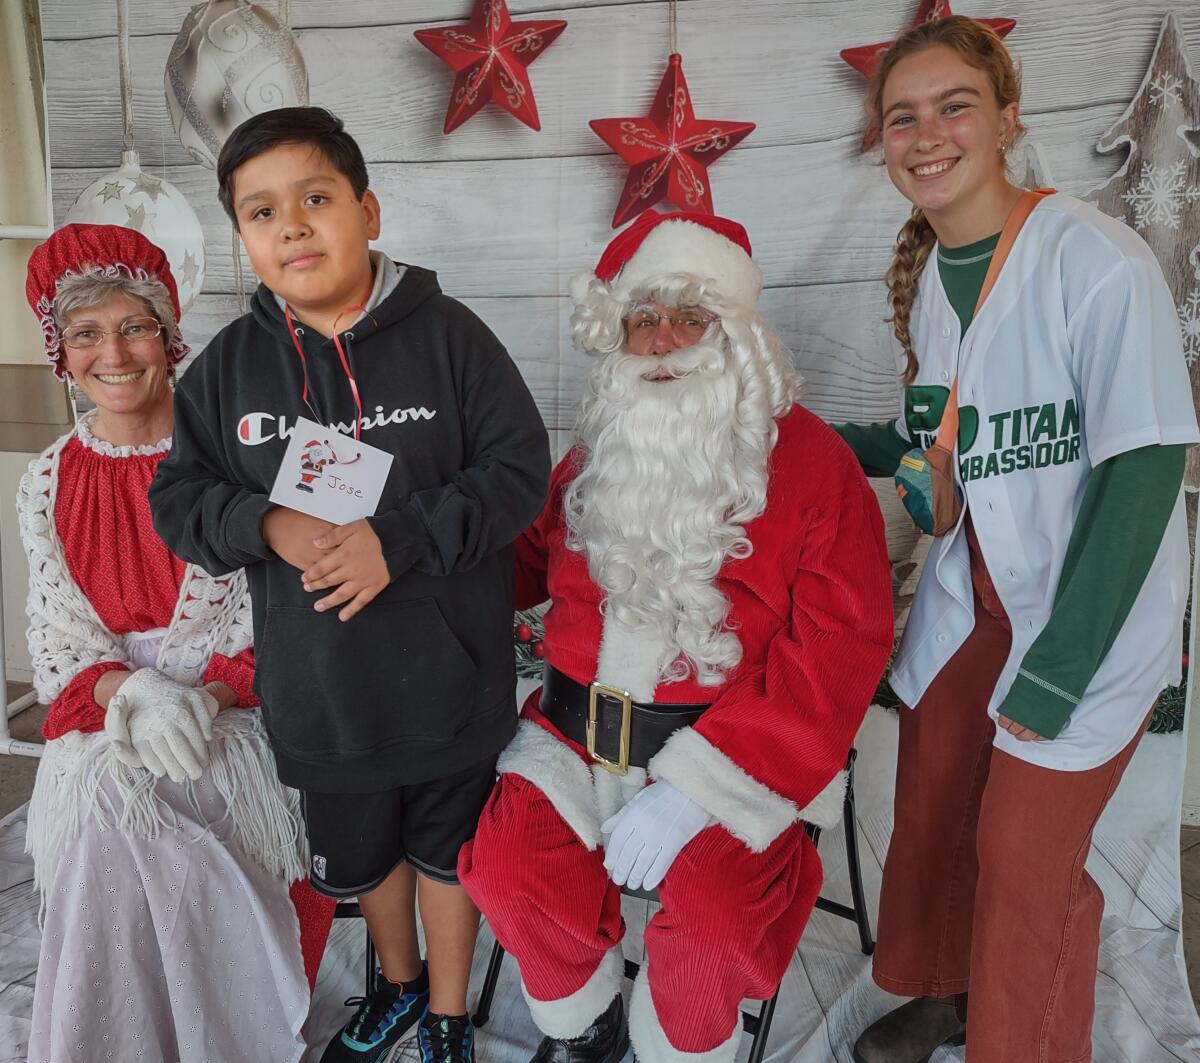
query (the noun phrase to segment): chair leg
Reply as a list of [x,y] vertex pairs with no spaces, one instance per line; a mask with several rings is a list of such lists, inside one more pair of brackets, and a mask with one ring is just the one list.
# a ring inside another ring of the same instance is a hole
[[768,1000],[764,1002],[759,1014],[747,1063],[761,1063],[764,1056],[779,992],[778,988],[775,994]]
[[474,1015],[471,1020],[473,1025],[477,1028],[483,1027],[488,1021],[490,1017],[490,1008],[493,1000],[501,969],[505,951],[497,940],[493,948]]
[[364,995],[369,998],[374,988],[375,980],[376,954],[369,928],[364,921],[364,926],[366,942],[365,953],[365,986]]
[[849,775],[843,813],[848,872],[852,896],[854,917],[859,933],[861,950],[865,955],[872,955],[875,947],[862,878],[858,844],[853,772],[856,751],[852,750],[848,765]]

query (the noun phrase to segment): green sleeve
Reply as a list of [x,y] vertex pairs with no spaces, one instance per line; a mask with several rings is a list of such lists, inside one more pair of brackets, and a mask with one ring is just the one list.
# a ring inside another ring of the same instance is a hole
[[904,437],[894,420],[863,425],[850,423],[830,425],[851,448],[867,476],[872,477],[889,477],[896,473],[901,457],[913,448],[913,443]]
[[1069,544],[1049,621],[1024,657],[1016,680],[999,708],[999,713],[1049,739],[1059,735],[1122,627],[1154,561],[1177,500],[1183,476],[1186,447],[1154,445],[1122,453],[1103,463],[1091,472]]

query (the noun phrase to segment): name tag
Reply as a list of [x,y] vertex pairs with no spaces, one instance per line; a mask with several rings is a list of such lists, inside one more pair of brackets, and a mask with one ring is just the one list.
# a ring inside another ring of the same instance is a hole
[[393,459],[391,454],[306,418],[298,418],[269,497],[276,504],[341,525],[375,514]]

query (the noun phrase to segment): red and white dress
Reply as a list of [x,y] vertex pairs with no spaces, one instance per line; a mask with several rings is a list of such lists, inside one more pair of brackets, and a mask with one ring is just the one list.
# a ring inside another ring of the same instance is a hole
[[[249,605],[243,573],[215,578],[174,558],[153,530],[145,492],[171,440],[144,447],[117,447],[94,438],[88,418],[32,462],[20,485],[18,505],[22,538],[30,564],[29,637],[37,694],[50,707],[43,732],[47,740],[29,808],[26,848],[33,855],[44,920],[29,1051],[30,1063],[113,1060],[299,1060],[305,1048],[300,1032],[332,912],[303,882],[307,866],[297,795],[279,783],[253,695]],[[209,764],[199,781],[178,785],[116,761],[103,730],[104,711],[92,696],[96,680],[108,670],[155,667],[187,686],[220,679],[237,693],[239,706],[216,717]]]
[[[802,823],[830,825],[841,818],[846,758],[893,643],[890,577],[879,507],[849,449],[815,417],[798,406],[779,420],[765,512],[745,529],[754,549],[749,557],[725,562],[716,584],[732,603],[728,620],[742,644],[742,662],[721,686],[660,682],[664,652],[640,633],[621,628],[608,612],[582,554],[567,549],[562,497],[576,470],[572,453],[554,470],[547,507],[517,544],[517,605],[523,608],[550,599],[543,642],[547,662],[579,683],[598,682],[629,691],[638,702],[712,703],[697,723],[674,734],[647,767],[650,778],[664,779],[705,808],[716,821],[682,849],[659,890],[661,905],[644,932],[646,953],[630,1007],[630,1033],[637,1057],[659,1063],[723,1063],[735,1057],[741,999],[768,997],[777,989],[812,909],[821,881],[820,862]],[[622,922],[619,892],[604,870],[600,824],[646,783],[647,770],[632,768],[624,779],[602,771],[540,715],[536,692],[526,703],[518,733],[499,760],[500,781],[460,859],[460,877],[501,943],[519,961],[524,992],[537,1026],[550,1037],[580,1036],[620,991]]]

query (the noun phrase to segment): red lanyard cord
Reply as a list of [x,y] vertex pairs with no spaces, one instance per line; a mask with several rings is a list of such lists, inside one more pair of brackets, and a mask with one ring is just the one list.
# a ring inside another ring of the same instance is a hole
[[[356,378],[337,332],[337,322],[343,314],[355,311],[371,316],[366,308],[366,304],[370,296],[369,288],[359,305],[343,308],[335,318],[332,338],[342,367],[349,383],[356,410],[354,425],[354,436],[356,441],[360,441],[363,404]],[[285,318],[293,344],[301,362],[304,380],[302,394],[302,399],[318,423],[325,423],[309,398],[309,376],[306,358],[295,327],[289,305],[285,305]]]

